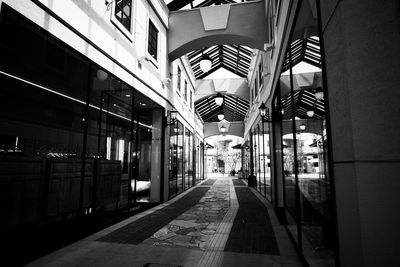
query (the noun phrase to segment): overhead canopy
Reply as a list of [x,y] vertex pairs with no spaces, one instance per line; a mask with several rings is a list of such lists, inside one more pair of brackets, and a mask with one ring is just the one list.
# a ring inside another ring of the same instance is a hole
[[[203,50],[201,49],[192,51],[187,55],[196,79],[201,79],[207,76],[220,68],[224,68],[241,77],[245,78],[248,73],[252,56],[252,52],[253,50],[245,46],[237,45],[215,45],[207,48]],[[203,54],[207,55],[211,58],[212,62],[212,68],[207,72],[203,72],[200,68],[200,63]]]
[[[283,92],[282,101],[282,108],[284,113],[283,118],[291,118],[292,114],[292,105],[294,105],[295,112],[294,116],[303,119],[308,118],[307,111],[313,111],[314,113],[313,117],[320,118],[325,115],[325,110],[323,101],[316,98],[314,94],[316,90],[320,91],[322,86],[322,76],[321,72],[311,72],[307,73],[300,73],[292,75],[293,81],[293,95],[294,101],[292,101],[290,90],[290,80],[289,76],[281,76],[281,91]],[[282,72],[283,72],[289,69],[291,64],[292,68],[301,62],[305,62],[317,68],[321,68],[321,59],[320,42],[318,36],[312,36],[307,38],[295,40],[290,44],[291,54],[287,53],[284,62]]]
[[292,117],[292,106],[294,103],[295,111],[295,117],[303,119],[308,119],[307,111],[313,111],[316,118],[320,118],[325,115],[325,110],[323,100],[317,100],[314,94],[314,89],[305,89],[303,90],[294,91],[294,101],[292,104],[291,97],[291,93],[287,94],[286,96],[282,97],[282,108],[284,109],[284,113],[283,118],[288,118],[288,119]]
[[[291,61],[292,67],[301,62],[305,62],[316,67],[321,68],[321,61],[320,44],[319,37],[313,36],[305,39],[299,39],[292,42],[290,46],[291,48]],[[283,64],[282,73],[289,69],[290,66],[289,53],[287,53]]]
[[230,122],[239,121],[243,121],[249,107],[249,103],[248,101],[233,95],[224,95],[224,100],[221,106],[219,106],[215,103],[214,99],[217,95],[211,95],[201,99],[195,103],[195,107],[204,122],[219,122],[218,114],[223,113],[225,118],[224,119]]
[[250,98],[250,91],[247,79],[243,78],[230,78],[226,79],[201,79],[196,81],[195,89],[194,102],[196,102],[207,96],[216,94],[219,92],[223,94],[230,95],[235,95],[243,99],[248,101]]
[[[264,50],[267,43],[271,42],[269,33],[268,22],[265,17],[265,6],[264,1],[232,1],[234,0],[182,1],[166,1],[171,12],[169,16],[168,47],[168,54],[170,59],[173,60],[181,56],[186,55],[189,60],[196,79],[201,79],[221,68],[223,68],[243,78],[247,77],[254,49]],[[211,69],[205,73],[200,69],[200,63],[203,54],[210,57],[212,61]],[[249,25],[257,25],[257,27],[251,26]]]

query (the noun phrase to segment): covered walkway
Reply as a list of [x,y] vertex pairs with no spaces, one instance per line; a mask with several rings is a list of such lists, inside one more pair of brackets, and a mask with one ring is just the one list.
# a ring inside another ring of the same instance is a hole
[[270,205],[257,192],[235,177],[217,174],[172,200],[136,215],[77,242],[28,264],[27,266],[302,266],[283,226],[280,225]]

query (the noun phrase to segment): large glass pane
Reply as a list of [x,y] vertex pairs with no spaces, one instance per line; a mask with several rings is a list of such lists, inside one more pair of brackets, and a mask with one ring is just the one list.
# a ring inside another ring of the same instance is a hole
[[204,150],[205,152],[205,146],[203,142],[200,142],[200,152],[199,156],[200,164],[200,171],[199,182],[204,179],[205,165],[205,155]]
[[196,184],[200,182],[200,151],[201,153],[200,139],[196,136],[194,136],[195,150],[195,156],[194,154],[195,160],[195,182]]
[[265,195],[271,202],[272,198],[271,175],[271,161],[270,140],[270,123],[269,123],[265,121],[261,123],[263,123],[263,128],[264,132],[263,137],[263,148],[264,168],[264,175],[265,173],[264,181]]
[[177,144],[178,132],[177,123],[175,123],[169,127],[170,134],[169,161],[169,198],[171,198],[177,194],[177,185],[178,165],[178,159],[177,155],[178,147],[177,148],[178,142]]
[[[333,260],[333,216],[331,208],[330,187],[327,152],[328,144],[327,140],[325,104],[325,91],[322,72],[320,41],[318,35],[318,23],[316,5],[315,1],[303,1],[299,7],[298,19],[287,51],[280,82],[280,104],[283,108],[282,129],[284,170],[285,178],[285,202],[289,229],[306,258],[319,256],[327,260]],[[305,19],[309,20],[309,25],[303,25]]]
[[177,185],[178,191],[177,189],[178,194],[182,192],[184,187],[184,159],[183,143],[184,141],[184,127],[182,123],[178,121],[177,124],[178,125],[176,129],[178,143],[177,141]]
[[250,142],[248,138],[244,143],[244,145],[242,149],[244,155],[242,159],[243,163],[242,164],[243,172],[242,177],[247,180],[250,172]]
[[56,216],[60,214],[69,214],[70,218],[76,216],[78,210],[90,205],[90,193],[85,190],[92,183],[93,161],[85,159],[85,136],[87,115],[86,104],[86,97],[89,86],[90,67],[88,60],[76,53],[29,21],[24,18],[3,3],[1,9],[0,38],[0,85],[0,176],[7,179],[2,179],[0,186],[0,209],[3,213],[1,226],[5,229],[27,223],[39,223],[44,216]]
[[132,196],[134,192],[134,185],[131,181],[132,174],[134,171],[134,165],[132,159],[135,154],[134,150],[136,137],[136,131],[132,122],[132,116],[133,112],[132,107],[133,89],[114,76],[93,64],[92,71],[91,89],[89,98],[91,104],[89,110],[87,144],[87,157],[96,159],[96,175],[94,185],[94,197],[93,199],[96,210],[113,209],[118,205],[118,207],[126,207],[132,200]]
[[191,170],[192,172],[191,161],[190,148],[192,144],[191,143],[191,135],[190,131],[186,128],[185,127],[184,144],[184,167],[185,177],[184,188],[185,190],[190,187],[191,187],[191,176],[192,178]]
[[259,186],[259,163],[258,148],[259,150],[258,141],[258,129],[259,128],[255,127],[252,132],[253,138],[252,137],[253,145],[253,170],[255,178],[255,183],[254,185],[257,189]]
[[188,182],[188,186],[191,187],[193,186],[193,165],[194,167],[193,156],[194,151],[193,148],[193,133],[189,130],[187,130],[186,133],[187,138],[187,142],[186,146],[188,150],[188,157],[186,173],[187,178],[186,178]]
[[265,196],[265,165],[264,138],[264,130],[262,122],[260,121],[258,128],[259,128],[259,133],[258,137],[259,141],[259,167],[260,171],[259,184],[259,190],[262,195]]
[[[294,100],[292,95],[290,92],[290,81],[287,88],[284,83],[281,83],[281,94],[284,96],[281,98],[282,108],[282,144],[283,152],[282,154],[283,160],[284,185],[285,191],[285,201],[287,224],[288,228],[292,234],[292,236],[298,243],[298,223],[298,216],[300,212],[297,205],[298,204],[296,188],[297,179],[296,170],[296,154],[297,152],[296,141],[293,137],[295,133],[293,127],[295,121],[292,110]],[[290,79],[290,77],[282,76],[281,80]]]

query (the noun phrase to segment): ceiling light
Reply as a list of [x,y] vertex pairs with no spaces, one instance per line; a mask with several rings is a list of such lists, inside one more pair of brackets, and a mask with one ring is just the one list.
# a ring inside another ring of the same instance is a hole
[[317,92],[316,91],[315,96],[317,100],[322,100],[323,98],[323,92]]
[[214,99],[217,106],[218,104],[218,106],[222,105],[223,101],[224,100],[222,95],[219,93],[218,92]]
[[324,98],[324,94],[322,89],[323,88],[319,87],[314,91],[315,98],[318,100],[322,100]]
[[132,96],[129,94],[124,95],[127,97],[128,97]]
[[102,81],[106,80],[108,76],[108,73],[101,69],[98,69],[96,73],[97,78]]
[[226,130],[226,128],[223,124],[220,128],[221,133],[222,132],[225,132]]
[[218,118],[220,121],[224,119],[224,114],[222,113],[220,114],[218,114]]
[[204,72],[206,73],[207,72],[211,69],[212,63],[212,62],[211,58],[207,55],[206,54],[202,56],[200,63],[200,69]]
[[308,112],[307,110],[307,116],[309,117],[313,117],[314,115],[314,111],[313,110],[309,110]]
[[304,123],[299,126],[300,130],[304,131],[306,129],[306,125]]

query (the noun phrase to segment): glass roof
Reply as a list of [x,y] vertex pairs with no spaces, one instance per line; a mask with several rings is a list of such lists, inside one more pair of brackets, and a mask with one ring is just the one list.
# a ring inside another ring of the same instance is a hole
[[[247,77],[251,59],[252,49],[248,47],[240,45],[225,44],[223,45],[217,45],[193,51],[187,54],[189,60],[196,79],[202,79],[222,68],[242,78]],[[210,6],[244,2],[240,0],[164,0],[170,11],[189,9]],[[203,73],[200,69],[200,61],[203,54],[208,55],[212,60],[212,67],[207,73]]]
[[207,6],[236,3],[242,2],[244,1],[238,0],[188,0],[164,0],[164,1],[167,5],[170,11],[182,10],[187,9],[197,8]]

